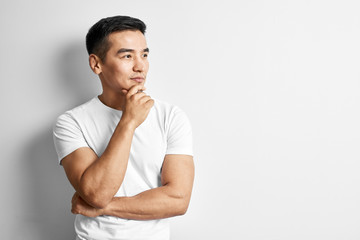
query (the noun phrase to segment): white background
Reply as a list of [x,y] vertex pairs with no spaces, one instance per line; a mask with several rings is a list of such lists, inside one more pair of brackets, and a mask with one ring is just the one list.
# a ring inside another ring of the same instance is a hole
[[73,191],[57,161],[52,139],[52,125],[59,114],[88,100],[101,92],[99,81],[88,67],[84,39],[89,27],[101,18],[116,15],[130,15],[144,20],[148,26],[147,38],[150,51],[150,68],[147,87],[152,96],[180,106],[188,115],[193,125],[195,149],[196,177],[192,200],[187,215],[172,220],[172,240],[225,239],[265,240],[327,239],[360,239],[360,112],[360,83],[359,79],[360,49],[360,3],[356,0],[336,0],[268,1],[264,0],[216,1],[74,1],[16,0],[3,3],[0,8],[1,134],[1,216],[0,225],[1,239],[54,240],[74,239],[73,216],[70,211],[70,202]]

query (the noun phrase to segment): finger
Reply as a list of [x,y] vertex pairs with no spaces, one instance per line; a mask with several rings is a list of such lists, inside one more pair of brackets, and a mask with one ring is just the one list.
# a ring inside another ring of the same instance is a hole
[[136,93],[130,97],[134,100],[139,100],[148,95],[145,94],[147,93],[142,92],[138,92]]
[[140,85],[135,85],[129,89],[127,95],[129,97],[130,97],[135,94],[139,92],[145,91],[146,88],[144,86]]
[[78,196],[77,192],[76,191],[72,198],[71,202],[74,203]]
[[145,104],[146,107],[151,108],[154,104],[154,100],[153,99],[149,99]]
[[[143,104],[152,99],[151,98],[149,95],[145,95],[143,96],[139,99],[139,100],[141,104]],[[138,95],[140,94],[135,94]]]
[[71,211],[73,214],[80,214],[80,211],[74,208],[72,208]]
[[129,90],[123,89],[121,90],[124,95],[127,95],[128,91]]
[[153,107],[155,102],[153,101],[155,100],[151,99],[145,103],[145,106],[149,108],[152,108]]
[[71,211],[73,214],[77,214],[78,212],[78,211],[74,205],[72,205]]

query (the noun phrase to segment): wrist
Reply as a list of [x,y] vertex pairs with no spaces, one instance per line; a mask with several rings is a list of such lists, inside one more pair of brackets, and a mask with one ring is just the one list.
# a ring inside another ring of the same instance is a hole
[[137,127],[136,123],[132,120],[131,119],[121,118],[120,122],[119,122],[118,126],[126,131],[132,132],[133,133]]
[[99,217],[100,216],[105,215],[109,215],[106,210],[107,206],[105,208],[97,209]]
[[102,215],[106,215],[113,216],[111,209],[111,206],[114,199],[114,197],[112,201],[111,200],[110,203],[105,206],[107,207],[102,208],[101,211]]
[[126,198],[124,197],[113,197],[112,201],[102,209],[102,215],[114,216],[117,217],[122,218],[126,218],[126,215],[124,215],[124,204],[125,204],[123,200]]

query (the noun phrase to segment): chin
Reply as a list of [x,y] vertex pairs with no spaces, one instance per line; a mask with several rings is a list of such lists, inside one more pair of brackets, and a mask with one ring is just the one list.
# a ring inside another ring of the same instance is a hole
[[143,86],[145,85],[145,81],[143,82],[139,82],[141,83],[135,82],[129,87],[129,89],[134,86],[138,85]]

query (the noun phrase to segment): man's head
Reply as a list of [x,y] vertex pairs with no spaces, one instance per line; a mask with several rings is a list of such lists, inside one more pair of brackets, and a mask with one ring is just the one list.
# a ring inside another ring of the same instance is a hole
[[149,66],[148,59],[147,59],[149,51],[146,40],[144,35],[146,27],[142,21],[137,19],[125,16],[117,16],[102,19],[89,29],[86,39],[87,47],[89,54],[89,64],[94,73],[98,75],[102,84],[104,94],[113,96],[121,94],[122,90],[128,90],[135,85],[144,85]]
[[104,62],[106,58],[106,54],[110,47],[110,43],[108,40],[108,38],[111,33],[123,31],[128,30],[139,31],[144,35],[146,30],[146,25],[141,20],[127,16],[114,16],[112,17],[104,18],[99,21],[90,28],[86,36],[86,47],[89,55],[92,54],[96,55]]

